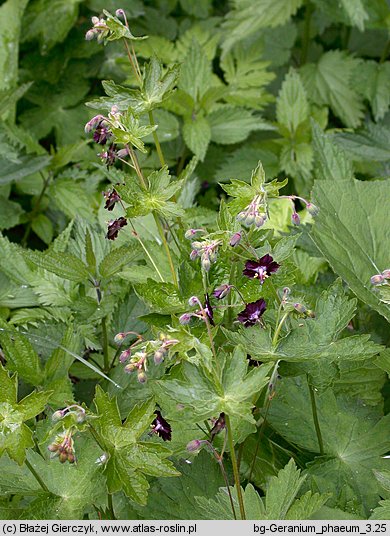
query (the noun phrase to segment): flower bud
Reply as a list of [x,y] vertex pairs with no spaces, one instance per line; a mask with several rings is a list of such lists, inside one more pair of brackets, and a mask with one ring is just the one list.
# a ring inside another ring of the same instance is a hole
[[299,303],[294,303],[294,308],[298,313],[302,314],[306,313],[307,309],[306,308],[303,304]]
[[114,338],[114,342],[118,344],[119,343],[123,341],[126,337],[126,333],[121,332],[117,334],[116,334]]
[[116,16],[119,17],[123,17],[125,14],[123,9],[117,9],[115,13]]
[[193,296],[189,298],[188,302],[190,306],[194,306],[199,304],[199,301],[197,297],[195,296]]
[[52,421],[56,422],[60,420],[64,417],[64,414],[62,410],[58,410],[54,412],[52,416]]
[[386,279],[390,279],[390,269],[387,269],[382,272],[382,276]]
[[196,439],[189,442],[186,447],[187,451],[191,452],[195,452],[200,449],[203,443],[203,441],[199,440]]
[[146,383],[147,379],[145,372],[141,371],[139,371],[137,377],[139,383],[142,383],[140,384]]
[[189,324],[190,320],[191,320],[192,314],[189,313],[185,313],[179,317],[179,320],[180,324],[184,325]]
[[383,283],[385,279],[386,278],[382,275],[384,274],[376,274],[370,278],[370,281],[372,285],[379,285]]
[[306,208],[310,214],[314,217],[318,215],[319,211],[319,208],[315,205],[309,202],[308,204],[307,202]]
[[291,215],[291,220],[294,225],[300,225],[300,218],[297,212],[293,212],[292,217]]
[[62,464],[66,462],[68,458],[68,454],[65,452],[61,452],[59,455],[59,460],[61,464],[62,462]]
[[213,296],[218,299],[222,299],[228,295],[229,294],[232,287],[232,286],[227,284],[223,284],[219,286],[215,288],[215,289],[213,292]]
[[210,260],[208,256],[202,256],[201,265],[204,271],[207,272],[210,270],[211,264]]
[[111,108],[110,113],[114,115],[118,113],[119,113],[119,107],[117,105],[113,105]]
[[97,16],[93,16],[91,20],[93,25],[99,24],[100,20]]
[[242,236],[240,232],[237,232],[233,234],[230,240],[230,246],[232,247],[236,247],[234,246],[238,245],[241,240]]
[[75,455],[72,453],[68,453],[67,458],[68,462],[71,464],[73,464],[75,461]]
[[199,230],[197,229],[188,229],[185,233],[185,238],[187,239],[191,239],[197,234]]
[[131,373],[135,371],[137,368],[137,366],[133,363],[129,363],[131,364],[128,364],[124,367],[124,371],[127,373]]
[[194,249],[194,250],[191,251],[190,256],[190,260],[195,260],[199,255],[198,251]]
[[242,221],[246,219],[247,215],[247,213],[243,211],[241,212],[236,216],[236,220],[238,221]]
[[95,35],[96,32],[92,29],[91,29],[87,31],[85,35],[85,40],[89,41],[94,39]]
[[119,359],[120,363],[123,363],[127,361],[131,355],[131,348],[129,348],[125,350],[120,354]]
[[154,363],[157,365],[161,364],[164,359],[165,353],[161,348],[154,353]]
[[251,213],[247,214],[244,224],[249,227],[251,225],[255,222],[255,215],[254,213]]
[[260,214],[259,214],[255,216],[255,220],[254,222],[256,226],[257,227],[259,228],[264,224],[265,220]]
[[283,289],[283,293],[286,297],[287,296],[291,293],[291,291],[289,287],[284,287]]
[[57,452],[58,450],[59,445],[55,443],[53,443],[48,446],[48,450],[51,452]]
[[191,242],[193,243],[191,244],[193,249],[197,250],[201,250],[203,247],[203,246],[202,242],[197,241],[193,241],[195,242]]

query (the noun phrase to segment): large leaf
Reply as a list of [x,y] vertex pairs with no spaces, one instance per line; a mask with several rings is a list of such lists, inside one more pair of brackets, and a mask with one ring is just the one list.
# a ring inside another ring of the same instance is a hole
[[316,181],[314,189],[315,201],[320,210],[311,234],[316,244],[335,272],[343,278],[357,297],[372,307],[390,321],[390,305],[382,302],[375,288],[370,283],[370,277],[384,270],[389,268],[388,248],[382,245],[390,243],[390,229],[386,222],[388,218],[388,206],[382,201],[390,198],[390,180],[364,182],[353,180],[351,181]]
[[[373,470],[388,469],[389,462],[380,457],[390,449],[389,415],[382,418],[379,411],[370,409],[356,400],[342,397],[336,398],[332,391],[328,391],[316,396],[316,401],[319,424],[323,440],[325,455],[312,464],[307,472],[316,488],[322,493],[331,492],[333,505],[339,501],[339,506],[343,507],[349,502],[367,511],[376,505],[381,493],[380,486],[374,475]],[[267,418],[273,428],[287,440],[303,448],[318,453],[319,449],[310,403],[310,397],[305,376],[294,379],[283,379],[279,387],[278,393],[273,401]]]

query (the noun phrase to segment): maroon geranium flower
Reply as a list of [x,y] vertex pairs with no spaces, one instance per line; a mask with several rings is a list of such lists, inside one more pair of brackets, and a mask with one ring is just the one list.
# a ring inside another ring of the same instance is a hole
[[213,309],[211,305],[209,295],[207,294],[205,294],[205,299],[204,310],[208,318],[211,325],[215,326],[214,320],[213,317]]
[[103,195],[106,200],[106,202],[104,208],[108,210],[108,211],[112,211],[115,206],[115,204],[121,200],[121,198],[115,189],[111,191],[103,192]]
[[108,168],[114,164],[117,157],[117,146],[113,143],[111,143],[108,149],[98,155],[103,161],[107,166],[107,168]]
[[222,299],[229,294],[230,291],[232,287],[232,285],[226,284],[222,284],[214,289],[213,294],[214,297],[218,299]]
[[257,261],[248,260],[245,265],[245,269],[244,269],[242,274],[250,278],[258,278],[262,285],[266,278],[279,269],[280,265],[274,261],[272,255],[266,254]]
[[152,423],[153,428],[152,429],[152,433],[155,433],[165,441],[170,441],[171,439],[171,427],[169,423],[163,418],[160,411],[158,410],[155,411],[156,417]]
[[118,234],[121,229],[122,228],[127,225],[127,221],[125,217],[121,217],[115,220],[111,220],[108,225],[108,230],[106,236],[106,238],[110,240],[114,240],[117,238]]
[[246,305],[245,309],[238,314],[237,319],[240,322],[246,327],[253,326],[260,321],[261,317],[266,309],[266,304],[265,299],[261,298],[255,302],[249,303]]
[[107,141],[111,135],[108,129],[105,125],[105,121],[102,121],[96,128],[93,135],[93,140],[97,143],[103,145],[105,145]]
[[223,411],[219,416],[214,422],[213,426],[210,431],[211,442],[213,441],[214,437],[218,434],[224,429],[226,425],[225,420],[225,414]]

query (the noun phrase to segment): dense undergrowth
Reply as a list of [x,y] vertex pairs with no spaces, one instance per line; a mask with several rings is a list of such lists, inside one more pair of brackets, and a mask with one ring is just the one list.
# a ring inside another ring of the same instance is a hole
[[390,147],[390,12],[385,0],[234,0],[230,2],[205,0],[131,0],[118,5],[112,0],[8,0],[0,6],[0,316],[0,519],[388,519],[390,514],[389,415],[390,228],[388,218]]

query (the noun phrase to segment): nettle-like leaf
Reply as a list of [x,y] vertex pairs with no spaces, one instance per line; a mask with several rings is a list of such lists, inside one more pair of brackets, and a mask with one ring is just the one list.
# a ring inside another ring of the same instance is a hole
[[143,85],[142,90],[142,94],[145,105],[145,110],[148,111],[152,110],[159,104],[170,97],[177,82],[179,75],[179,65],[174,65],[171,67],[164,73],[162,64],[155,55],[150,59],[150,62],[145,65]]
[[251,410],[253,406],[253,396],[259,393],[269,380],[268,375],[271,369],[271,365],[263,365],[247,372],[248,366],[246,354],[239,346],[233,353],[224,355],[221,361],[221,374],[220,383],[216,385],[215,379],[207,370],[189,363],[183,363],[183,372],[184,380],[164,380],[157,382],[157,389],[179,403],[190,408],[194,415],[199,421],[216,416],[223,412],[229,415],[245,420],[250,423],[254,422]]
[[[331,492],[330,506],[336,505],[343,508],[349,504],[349,508],[366,513],[377,504],[381,491],[380,486],[374,475],[373,470],[381,471],[388,468],[388,461],[380,457],[390,449],[390,440],[388,432],[389,416],[382,417],[379,411],[368,407],[353,398],[336,397],[330,389],[316,397],[318,418],[324,445],[325,456],[317,459],[307,470],[308,478],[321,493]],[[278,390],[278,394],[272,402],[267,419],[274,429],[290,442],[314,452],[319,452],[318,442],[311,412],[309,391],[304,376],[293,379],[283,379]]]
[[375,121],[382,120],[389,108],[390,102],[390,93],[389,89],[390,77],[390,62],[378,63],[374,61],[362,61],[359,66],[355,71],[353,76],[356,83],[356,89],[364,98],[368,100],[371,106]]
[[223,26],[225,37],[223,44],[223,50],[226,52],[238,41],[256,32],[261,28],[268,27],[273,28],[287,22],[296,12],[302,4],[302,0],[268,0],[261,0],[253,4],[249,3],[245,0],[235,0],[234,5],[235,9],[228,13]]
[[33,436],[33,432],[25,423],[43,411],[48,400],[51,394],[50,392],[39,392],[32,393],[18,403],[17,398],[17,377],[9,375],[6,369],[0,365],[0,382],[1,386],[0,393],[0,457],[5,452],[20,465],[24,462],[26,449],[34,445]]
[[136,37],[132,34],[130,30],[118,17],[114,16],[108,11],[103,9],[103,12],[106,17],[106,24],[110,31],[110,34],[106,38],[107,41],[114,41],[123,38],[128,39],[134,41],[140,40],[147,39],[147,36]]
[[182,181],[171,181],[167,165],[158,171],[153,171],[147,178],[147,189],[142,188],[137,182],[127,182],[124,186],[120,185],[117,188],[124,202],[129,205],[126,210],[127,216],[131,218],[146,215],[152,212],[160,213],[164,217],[170,218],[176,216],[180,216],[184,214],[183,210],[176,203],[169,201],[179,189],[183,185]]
[[351,181],[316,181],[314,191],[315,202],[321,208],[311,234],[316,244],[335,272],[343,278],[357,297],[369,305],[390,321],[390,305],[381,301],[380,296],[370,282],[370,277],[388,268],[389,261],[387,248],[382,245],[390,242],[390,231],[389,226],[385,224],[388,212],[386,204],[378,201],[388,199],[390,194],[390,180],[368,182],[355,180]]
[[148,400],[132,409],[123,425],[116,400],[111,398],[98,386],[94,401],[99,418],[96,422],[95,427],[99,442],[109,456],[104,470],[107,481],[108,491],[112,493],[121,490],[132,500],[138,504],[145,505],[147,501],[147,491],[150,486],[145,475],[156,476],[176,476],[180,474],[167,459],[171,453],[167,448],[157,443],[141,441],[141,437],[149,428],[154,418],[155,403],[153,399]]
[[[243,497],[246,516],[247,520],[261,520],[308,519],[325,504],[329,497],[329,494],[323,494],[307,492],[298,499],[297,496],[306,478],[296,466],[292,458],[289,463],[274,476],[269,479],[266,489],[265,499],[261,497],[252,485],[248,484],[243,492]],[[215,499],[207,499],[203,497],[194,497],[197,503],[206,519],[234,519],[228,495],[225,488],[221,488]],[[236,489],[231,488],[235,510],[239,511]]]
[[76,256],[70,253],[49,251],[44,253],[29,250],[25,255],[26,259],[38,267],[43,269],[67,280],[77,282],[75,283],[85,282],[88,278],[89,272],[87,266]]
[[363,109],[362,100],[355,88],[352,82],[352,76],[354,71],[358,66],[359,60],[349,57],[344,51],[333,50],[323,54],[317,64],[308,64],[301,68],[300,73],[310,100],[317,105],[325,105],[330,106],[335,114],[349,127],[358,127],[363,117]]
[[364,128],[353,132],[342,132],[334,136],[335,140],[342,150],[346,151],[348,155],[355,161],[361,162],[372,161],[387,163],[390,159],[390,152],[389,148],[390,138],[390,129],[384,125],[367,122]]
[[322,132],[318,124],[312,121],[312,136],[314,155],[314,174],[316,179],[327,180],[350,180],[354,177],[352,162],[347,156],[343,150],[329,135]]

